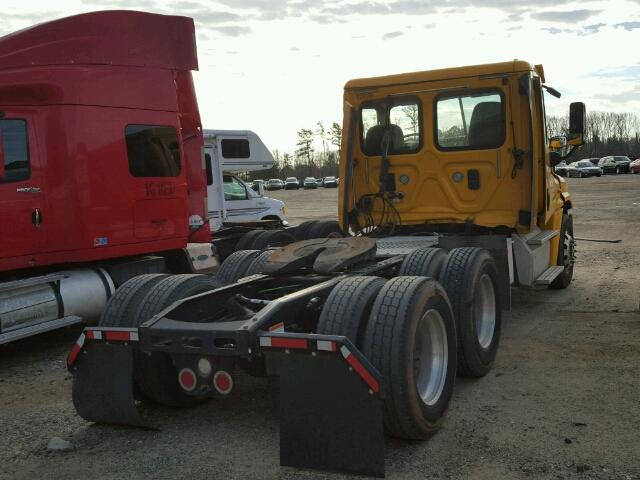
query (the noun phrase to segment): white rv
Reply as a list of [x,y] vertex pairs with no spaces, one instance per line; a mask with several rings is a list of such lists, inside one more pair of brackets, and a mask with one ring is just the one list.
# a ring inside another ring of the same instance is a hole
[[277,220],[286,226],[284,202],[264,196],[264,189],[256,185],[256,192],[234,173],[264,170],[272,168],[274,163],[273,157],[258,135],[251,131],[219,130],[208,130],[204,129],[204,149],[208,188],[208,214],[211,230],[216,232],[225,224],[254,222],[264,220]]

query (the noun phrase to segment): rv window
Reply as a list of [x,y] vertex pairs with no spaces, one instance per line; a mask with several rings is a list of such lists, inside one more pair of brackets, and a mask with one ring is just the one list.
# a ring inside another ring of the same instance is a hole
[[20,181],[29,179],[30,175],[30,171],[26,121],[21,119],[5,119],[0,121],[0,126],[2,133],[2,139],[5,175],[3,179],[0,179],[0,183],[6,183]]
[[174,177],[179,175],[181,170],[179,141],[176,129],[170,126],[128,125],[125,129],[125,134],[130,173],[135,177]]
[[503,102],[501,93],[496,91],[486,91],[456,95],[440,95],[436,101],[436,144],[442,150],[469,150],[497,148],[503,144],[505,136],[505,118]]
[[207,185],[209,186],[213,184],[213,172],[212,167],[211,156],[208,152],[205,155],[205,165],[206,169]]
[[248,198],[247,191],[243,183],[238,180],[237,178],[230,175],[223,175],[224,192],[224,196],[226,201],[240,200],[245,200]]
[[222,139],[221,142],[222,157],[227,159],[250,158],[250,152],[249,141],[245,139]]

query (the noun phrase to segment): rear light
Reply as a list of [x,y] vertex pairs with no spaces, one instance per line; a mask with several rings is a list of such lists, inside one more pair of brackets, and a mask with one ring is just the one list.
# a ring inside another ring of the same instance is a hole
[[213,379],[213,383],[215,388],[217,392],[221,394],[226,395],[230,393],[233,387],[233,380],[231,376],[228,372],[220,370],[216,372]]
[[179,372],[178,377],[179,383],[182,389],[188,392],[195,390],[197,383],[197,379],[195,374],[192,370],[188,368],[184,368]]

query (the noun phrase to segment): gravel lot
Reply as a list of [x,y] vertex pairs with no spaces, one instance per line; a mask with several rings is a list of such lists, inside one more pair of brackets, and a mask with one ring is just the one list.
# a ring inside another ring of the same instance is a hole
[[[412,443],[386,440],[387,479],[457,478],[482,479],[513,478],[582,478],[640,479],[640,316],[638,312],[640,275],[640,174],[569,180],[574,199],[575,229],[578,237],[622,239],[620,244],[579,242],[574,284],[565,291],[514,291],[513,309],[505,315],[502,342],[495,367],[487,377],[473,381],[459,379],[444,428],[428,442]],[[213,479],[220,478],[339,478],[343,476],[281,468],[278,462],[278,384],[260,379],[241,378],[231,401],[212,401],[190,412],[153,407],[151,413],[161,428],[157,431],[90,425],[75,414],[70,399],[70,376],[65,369],[65,356],[79,331],[71,329],[21,341],[0,349],[0,479],[95,478]],[[285,200],[292,225],[305,219],[334,218],[337,202],[337,189],[268,192],[272,196]],[[47,443],[56,435],[72,442],[74,451],[47,452]]]

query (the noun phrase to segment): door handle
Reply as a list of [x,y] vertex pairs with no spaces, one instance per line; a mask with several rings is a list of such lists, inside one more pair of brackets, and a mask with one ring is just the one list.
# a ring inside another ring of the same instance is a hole
[[16,188],[16,192],[19,193],[29,193],[34,194],[41,193],[41,188],[39,187],[27,186],[29,187],[20,187]]
[[32,213],[32,222],[34,226],[38,227],[41,225],[42,221],[42,217],[41,212],[39,208],[35,208]]

